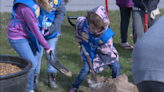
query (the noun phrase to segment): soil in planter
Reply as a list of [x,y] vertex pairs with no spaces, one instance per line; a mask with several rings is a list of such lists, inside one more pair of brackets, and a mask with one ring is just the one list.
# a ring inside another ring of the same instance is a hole
[[20,68],[15,65],[4,63],[0,63],[0,75],[4,75],[17,72],[21,70]]
[[113,78],[108,78],[96,88],[93,92],[139,92],[137,86],[132,83],[128,82],[128,79],[126,75],[124,74],[122,75],[121,75],[116,78],[112,79]]

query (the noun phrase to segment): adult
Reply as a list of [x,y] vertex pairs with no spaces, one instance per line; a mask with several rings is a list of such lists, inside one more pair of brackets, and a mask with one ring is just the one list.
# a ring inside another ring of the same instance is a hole
[[125,49],[133,49],[133,45],[132,47],[127,41],[128,35],[128,30],[130,18],[133,5],[133,1],[131,0],[116,0],[116,4],[119,6],[121,18],[120,26],[121,40],[121,46]]
[[134,48],[132,54],[132,74],[134,82],[137,86],[139,90],[139,92],[164,92],[164,55],[164,45],[163,41],[164,37],[164,15],[156,21],[138,41],[134,46]]
[[144,27],[143,29],[144,21],[144,15],[147,9],[148,15],[148,28],[152,26],[155,21],[159,18],[159,8],[158,10],[157,6],[160,0],[133,0],[134,4],[134,6],[132,10],[133,24],[133,39],[134,45],[144,33]]

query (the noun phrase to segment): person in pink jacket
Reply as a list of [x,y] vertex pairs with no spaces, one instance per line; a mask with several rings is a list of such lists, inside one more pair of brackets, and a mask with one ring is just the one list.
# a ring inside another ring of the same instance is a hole
[[[108,27],[110,23],[107,15],[106,10],[103,6],[99,6],[91,10],[87,13],[86,17],[78,17],[76,21],[76,29],[75,38],[77,42],[78,42],[85,47],[86,51],[89,53],[91,61],[92,61],[93,65],[94,72],[98,73],[102,72],[105,67],[108,66],[112,69],[112,78],[116,78],[120,73],[120,66],[118,62],[119,60],[119,55],[116,49],[113,44],[113,38],[114,32]],[[84,78],[89,74],[90,70],[88,63],[85,56],[84,55],[83,51],[81,49],[81,53],[82,61],[84,61],[84,65],[81,70],[74,83],[73,82],[69,92],[76,92]]]
[[133,6],[133,1],[131,0],[116,0],[116,4],[119,6],[121,18],[120,27],[121,41],[121,46],[125,49],[133,49],[133,45],[132,47],[127,41],[128,35],[128,28],[130,19],[131,13]]

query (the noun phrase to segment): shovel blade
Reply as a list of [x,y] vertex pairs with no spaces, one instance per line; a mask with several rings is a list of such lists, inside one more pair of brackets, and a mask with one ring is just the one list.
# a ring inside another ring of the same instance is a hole
[[91,90],[92,91],[93,91],[98,87],[100,83],[104,82],[105,79],[104,76],[100,76],[102,77],[97,78],[97,82],[95,82],[91,77],[91,79],[87,77],[86,79],[89,86]]
[[53,62],[52,60],[47,61],[55,68],[62,73],[68,76],[69,77],[73,76],[72,75],[72,72],[70,71],[62,65],[57,61]]
[[70,77],[72,77],[72,72],[70,71],[57,61],[54,62],[53,54],[51,50],[50,53],[50,60],[47,61],[55,68],[62,73]]

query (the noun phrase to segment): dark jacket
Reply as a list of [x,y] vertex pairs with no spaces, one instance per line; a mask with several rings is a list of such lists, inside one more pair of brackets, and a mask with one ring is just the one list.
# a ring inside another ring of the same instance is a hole
[[143,4],[145,4],[148,9],[148,11],[151,11],[157,8],[157,6],[160,0],[143,0],[143,1],[144,2],[142,3],[142,0],[133,0],[134,6],[134,7],[141,8],[143,10],[145,10],[145,8]]

